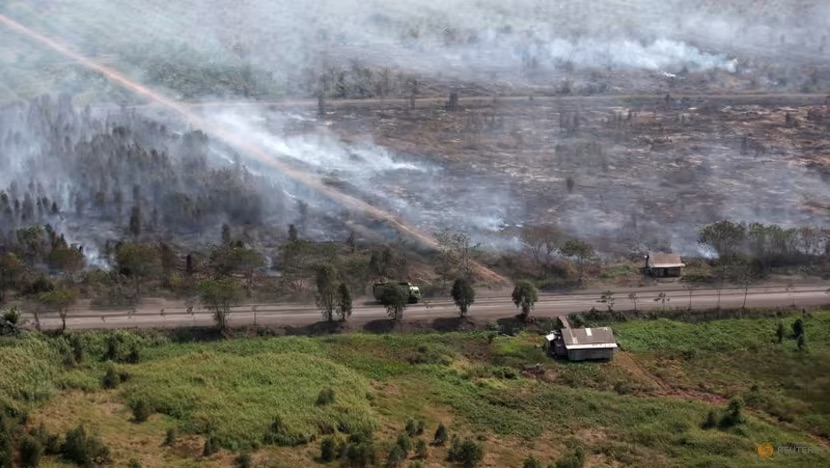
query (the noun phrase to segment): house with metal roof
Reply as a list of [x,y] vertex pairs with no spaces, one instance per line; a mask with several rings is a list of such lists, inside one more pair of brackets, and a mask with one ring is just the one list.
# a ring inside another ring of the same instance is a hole
[[686,265],[683,263],[679,254],[669,253],[657,253],[649,252],[646,257],[646,261],[645,270],[646,274],[656,277],[682,277],[682,270]]
[[553,331],[545,337],[545,347],[550,354],[573,361],[592,360],[611,360],[618,347],[610,327],[588,328],[571,328],[567,321],[564,317],[559,317],[563,325],[561,330]]

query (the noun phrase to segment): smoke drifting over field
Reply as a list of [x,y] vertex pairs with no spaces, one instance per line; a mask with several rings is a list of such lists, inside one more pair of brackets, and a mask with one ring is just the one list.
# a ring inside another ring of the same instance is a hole
[[[616,92],[666,92],[666,77],[689,73],[785,84],[793,74],[786,70],[762,71],[766,65],[797,60],[809,65],[824,59],[829,8],[814,1],[784,0],[746,8],[744,2],[631,0],[579,1],[523,0],[410,1],[406,2],[339,0],[308,2],[257,0],[108,1],[78,0],[8,1],[0,2],[0,12],[178,99],[310,97],[323,89],[331,97],[409,96],[413,79],[439,90],[460,85],[553,87],[574,77],[590,83],[593,72],[625,76]],[[309,171],[326,183],[431,231],[447,226],[470,233],[495,246],[502,225],[523,225],[534,202],[503,174],[446,167],[417,155],[398,153],[374,143],[369,135],[359,135],[346,142],[307,115],[308,131],[289,132],[297,116],[261,111],[235,112],[214,109],[205,118],[272,151],[272,157]],[[694,224],[724,217],[802,224],[811,220],[795,208],[811,193],[822,192],[822,183],[805,172],[790,172],[790,183],[776,177],[783,169],[740,159],[721,161],[727,152],[704,157],[700,171],[715,167],[716,177],[698,174],[711,195],[726,187],[717,202],[722,207],[685,220],[650,218],[647,206],[631,207],[649,198],[647,187],[658,187],[672,171],[637,176],[639,187],[602,200],[574,195],[553,221],[584,237],[613,235],[629,223],[632,211],[641,210],[640,229],[665,229],[674,249],[691,243]],[[5,29],[0,31],[0,102],[20,101],[45,93],[67,92],[79,103],[120,104],[139,100],[96,74]],[[190,221],[202,227],[229,219],[286,224],[300,219],[299,200],[329,219],[343,215],[337,207],[242,154],[238,165],[232,151],[212,146],[199,149],[199,156],[220,155],[212,165],[247,166],[256,178],[244,171],[230,174],[231,185],[257,213],[250,213],[226,199],[218,213]],[[42,175],[44,185],[62,187],[55,196],[65,205],[74,204],[79,189],[90,206],[101,182],[71,179],[84,172],[41,172],[47,127],[34,132],[15,127],[0,137],[24,140],[2,155],[0,186]],[[131,135],[128,141],[146,150],[169,151],[174,167],[188,153],[166,136],[159,140],[136,119],[126,119]],[[114,125],[89,123],[95,131],[76,126],[57,133],[70,135],[63,152],[77,154],[76,146],[98,135],[111,135]],[[207,202],[209,194],[182,182],[181,174],[174,191]],[[321,222],[306,231],[319,237],[342,235]],[[758,212],[747,208],[759,200],[780,209]],[[47,124],[63,123],[38,106]],[[729,171],[740,171],[742,179],[729,186]],[[190,211],[179,201],[171,218]],[[588,229],[581,220],[587,217],[598,222]],[[790,78],[788,90],[801,85]],[[658,76],[660,81],[646,80],[642,76]],[[201,177],[214,177],[208,169]]]

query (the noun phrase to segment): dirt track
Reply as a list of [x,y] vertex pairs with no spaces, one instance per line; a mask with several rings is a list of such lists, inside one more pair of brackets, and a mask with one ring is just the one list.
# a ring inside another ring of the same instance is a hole
[[[157,328],[170,328],[190,326],[209,326],[214,323],[211,312],[197,306],[190,315],[181,302],[158,302],[155,306],[146,304],[135,309],[85,310],[71,310],[67,322],[67,327],[71,329]],[[313,306],[305,304],[250,304],[233,308],[230,319],[230,326],[262,325],[273,326],[298,326],[309,325],[320,321],[320,312]],[[750,289],[747,298],[747,307],[796,307],[819,306],[830,303],[827,285],[803,285],[788,292],[782,287],[762,287]],[[689,292],[675,287],[663,289],[647,288],[616,293],[616,310],[632,310],[634,303],[627,297],[630,292],[637,292],[637,308],[641,310],[684,309],[689,308]],[[606,304],[598,303],[600,293],[578,293],[565,295],[542,295],[532,314],[536,317],[554,317],[560,314],[583,312],[592,308],[603,309]],[[409,306],[403,315],[407,321],[427,321],[457,317],[457,310],[450,300],[440,299]],[[507,294],[502,297],[482,297],[471,309],[470,316],[481,321],[494,320],[515,316],[516,309]],[[386,312],[381,306],[364,300],[356,302],[351,322],[364,323],[387,320]],[[694,290],[691,306],[696,309],[712,309],[718,305],[718,294],[716,290]],[[724,289],[719,302],[723,308],[734,308],[743,306],[744,294],[743,289]],[[56,313],[42,314],[41,322],[43,329],[58,329],[62,324]],[[669,300],[664,304],[655,300],[659,292],[665,292]],[[26,314],[27,326],[33,326],[33,316]]]

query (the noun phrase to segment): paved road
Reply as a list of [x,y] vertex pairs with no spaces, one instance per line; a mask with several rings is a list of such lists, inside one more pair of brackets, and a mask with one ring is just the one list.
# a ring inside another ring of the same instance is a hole
[[[73,310],[68,313],[67,325],[69,329],[147,328],[167,328],[187,326],[208,326],[214,324],[210,311],[197,307],[189,314],[182,303],[159,304],[159,306],[143,305],[136,309],[102,310]],[[305,304],[256,304],[232,308],[230,326],[254,325],[299,326],[312,324],[320,320],[320,313],[314,306]],[[780,286],[749,289],[746,306],[759,307],[797,306],[802,307],[830,304],[829,285],[799,286],[790,291]],[[554,317],[560,314],[586,311],[594,307],[601,309],[606,306],[599,302],[599,293],[577,293],[558,295],[542,295],[532,314],[537,317]],[[674,287],[663,289],[652,288],[637,290],[637,307],[642,310],[685,309],[689,307],[689,291]],[[471,309],[471,316],[480,320],[494,320],[515,315],[516,309],[508,295],[501,297],[481,297]],[[405,320],[428,320],[456,317],[457,310],[450,300],[440,299],[409,306],[404,313]],[[371,302],[356,302],[351,320],[363,323],[387,318],[384,308]],[[694,290],[691,302],[693,309],[713,309],[719,303],[717,290]],[[720,305],[725,308],[741,307],[744,301],[744,291],[740,289],[726,289],[721,292]],[[41,315],[42,329],[56,329],[62,325],[57,313],[45,313]],[[615,294],[615,310],[632,310],[634,305],[627,292]],[[664,292],[668,300],[664,303],[655,300],[660,292]],[[27,314],[25,318],[31,327],[33,317]]]

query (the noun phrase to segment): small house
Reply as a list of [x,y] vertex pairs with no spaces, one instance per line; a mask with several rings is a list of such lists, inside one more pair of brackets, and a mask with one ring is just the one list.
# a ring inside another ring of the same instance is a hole
[[611,360],[618,347],[610,327],[590,328],[570,328],[565,320],[562,330],[552,332],[546,336],[545,347],[550,354],[573,361],[592,360]]
[[682,276],[682,270],[686,265],[683,263],[679,254],[667,253],[655,253],[649,252],[646,257],[645,273],[651,276],[661,278],[678,278]]

